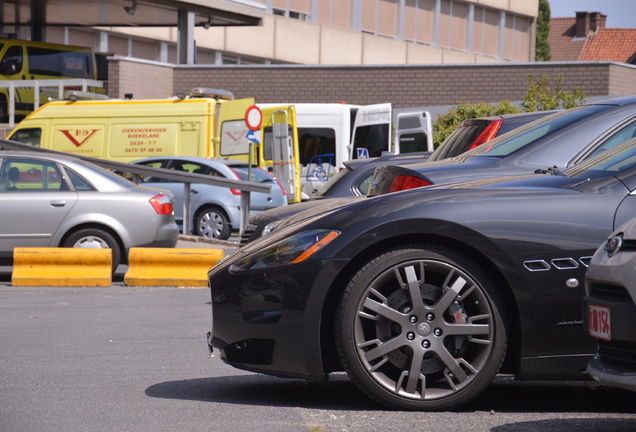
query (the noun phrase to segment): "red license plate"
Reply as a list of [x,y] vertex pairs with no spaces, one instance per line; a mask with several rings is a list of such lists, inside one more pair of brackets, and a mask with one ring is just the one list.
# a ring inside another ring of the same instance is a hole
[[589,317],[588,318],[590,335],[594,337],[606,340],[611,340],[611,332],[610,309],[611,308],[590,304],[589,303],[588,308]]

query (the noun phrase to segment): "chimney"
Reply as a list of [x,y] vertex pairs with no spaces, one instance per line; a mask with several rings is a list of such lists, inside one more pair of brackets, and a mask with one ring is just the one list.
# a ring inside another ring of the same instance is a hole
[[602,14],[599,12],[576,12],[576,19],[575,38],[586,38],[588,35],[597,33],[600,28],[604,28],[605,26],[607,16]]
[[576,12],[576,25],[575,38],[587,38],[588,29],[590,28],[590,12]]
[[597,33],[600,28],[604,28],[606,23],[606,20],[607,16],[602,14],[599,12],[593,12],[591,13],[590,22],[590,28],[593,32]]

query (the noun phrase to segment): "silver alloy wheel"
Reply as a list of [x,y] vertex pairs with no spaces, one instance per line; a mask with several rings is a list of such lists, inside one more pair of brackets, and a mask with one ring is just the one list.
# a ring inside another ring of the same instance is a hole
[[200,235],[204,237],[224,240],[228,238],[230,233],[229,223],[226,218],[222,214],[215,210],[205,210],[198,219],[198,226],[197,228]]
[[102,238],[98,236],[92,235],[87,235],[77,239],[72,246],[74,248],[88,248],[97,249],[106,248],[110,248],[110,245]]
[[358,304],[353,331],[353,337],[360,363],[374,381],[388,391],[400,397],[420,401],[434,400],[448,397],[470,385],[491,358],[494,336],[493,312],[489,301],[481,287],[467,274],[455,266],[445,262],[428,259],[421,259],[401,263],[385,270],[368,285]]

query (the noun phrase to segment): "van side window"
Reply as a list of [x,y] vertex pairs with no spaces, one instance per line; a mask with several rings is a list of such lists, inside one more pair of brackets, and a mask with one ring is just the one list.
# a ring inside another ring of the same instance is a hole
[[90,53],[78,51],[64,51],[46,48],[27,47],[27,51],[29,66],[29,72],[32,74],[86,78],[93,78],[93,72],[92,57]]
[[21,46],[10,46],[7,50],[4,56],[0,62],[0,73],[3,75],[13,75],[19,73],[22,69],[23,58]]
[[299,141],[300,163],[305,166],[311,163],[315,163],[315,158],[320,157],[324,158],[329,156],[333,157],[335,153],[335,133],[334,129],[328,128],[298,128]]
[[31,145],[37,147],[41,147],[41,138],[42,128],[25,128],[17,130],[11,137],[10,140],[25,144]]

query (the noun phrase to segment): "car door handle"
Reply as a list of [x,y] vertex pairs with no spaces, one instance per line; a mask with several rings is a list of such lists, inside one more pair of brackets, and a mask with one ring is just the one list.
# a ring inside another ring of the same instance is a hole
[[268,202],[272,202],[273,198],[272,200],[272,197],[268,197],[267,200]]
[[66,200],[53,200],[51,201],[50,202],[51,206],[56,207],[62,207],[66,205]]
[[191,189],[191,194],[198,194],[199,192],[199,191],[195,189]]

